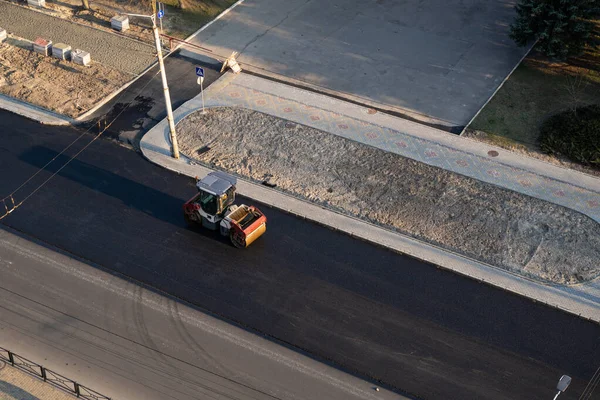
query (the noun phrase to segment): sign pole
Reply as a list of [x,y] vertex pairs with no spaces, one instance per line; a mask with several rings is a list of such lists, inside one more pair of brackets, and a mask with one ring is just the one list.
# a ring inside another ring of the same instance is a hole
[[161,34],[163,34],[163,30],[162,17],[164,14],[164,4],[160,2],[158,3],[159,7],[159,12],[161,16],[159,17],[160,25],[160,30]]
[[202,109],[202,114],[205,114],[205,107],[203,90],[204,70],[202,67],[196,66],[195,70],[196,70],[197,79],[197,83],[200,85],[201,89]]
[[202,106],[203,110],[202,113],[204,114],[206,113],[205,110],[204,96],[203,91],[203,76],[200,80],[201,84],[200,83],[201,89]]

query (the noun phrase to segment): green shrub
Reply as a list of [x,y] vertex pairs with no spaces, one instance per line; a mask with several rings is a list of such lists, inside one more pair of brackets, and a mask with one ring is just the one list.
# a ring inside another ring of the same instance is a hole
[[540,145],[542,150],[549,154],[558,154],[563,155],[572,160],[583,164],[595,166],[600,168],[600,105],[593,105],[563,112],[550,117],[542,124],[540,131]]
[[588,45],[594,45],[594,24],[590,19],[596,15],[600,1],[596,0],[519,0],[515,7],[517,16],[510,27],[510,37],[520,46],[529,46],[532,40],[538,39],[537,48],[548,57],[557,58],[563,60],[570,56],[577,56],[582,54]]

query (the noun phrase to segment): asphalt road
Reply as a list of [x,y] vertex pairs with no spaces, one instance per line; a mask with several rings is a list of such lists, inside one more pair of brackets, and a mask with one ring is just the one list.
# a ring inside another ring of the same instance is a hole
[[[109,397],[117,399],[174,400],[207,399],[270,400],[286,399],[294,400],[331,399],[338,400],[403,400],[400,395],[384,390],[375,391],[372,384],[211,316],[173,299],[34,243],[25,238],[0,229],[0,345]],[[74,297],[88,301],[73,301]]]
[[[573,385],[561,399],[577,399],[600,361],[600,329],[597,325],[458,276],[422,262],[381,249],[264,207],[270,221],[267,234],[245,251],[237,251],[213,233],[186,229],[180,210],[182,203],[194,193],[193,182],[148,163],[134,152],[107,140],[98,140],[2,223],[30,236],[193,303],[239,325],[305,350],[319,360],[329,360],[353,373],[383,381],[387,385],[429,399],[468,399],[551,398],[556,381],[564,372],[574,377]],[[8,193],[54,157],[79,134],[74,129],[44,127],[3,111],[0,115],[0,193]],[[21,191],[15,200],[27,195],[81,147],[77,143]]]
[[[113,138],[137,147],[140,139],[147,130],[166,117],[166,111],[162,83],[158,66],[154,66],[130,86],[95,112],[87,120],[96,126],[96,132],[99,121],[101,127],[114,120],[105,133],[105,136]],[[164,61],[172,106],[175,109],[200,93],[200,86],[196,83],[195,66],[200,65],[204,67],[205,71],[204,89],[220,77],[221,64],[215,60],[205,58],[203,62],[182,56],[178,50],[166,57]]]

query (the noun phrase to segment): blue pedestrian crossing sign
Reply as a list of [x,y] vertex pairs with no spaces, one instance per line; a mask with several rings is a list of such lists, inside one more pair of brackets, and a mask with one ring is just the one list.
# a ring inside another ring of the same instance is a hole
[[204,77],[204,69],[202,67],[196,66],[195,69],[196,71],[196,75],[199,77]]

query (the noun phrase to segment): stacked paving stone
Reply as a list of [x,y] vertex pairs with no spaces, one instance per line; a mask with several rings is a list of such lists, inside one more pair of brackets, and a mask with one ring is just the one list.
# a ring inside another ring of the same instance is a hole
[[111,27],[116,30],[123,32],[129,29],[129,21],[128,16],[122,15],[118,15],[111,18]]
[[45,0],[27,0],[28,5],[30,6],[41,7],[45,7]]
[[52,48],[52,54],[53,56],[62,60],[69,60],[71,55],[71,46],[68,45],[63,43],[56,43]]
[[33,43],[33,51],[44,55],[47,56],[50,54],[52,47],[52,41],[39,37]]
[[5,39],[6,41],[7,35],[7,31],[5,29],[1,28],[0,29],[0,43],[2,43]]
[[87,66],[90,62],[91,60],[90,53],[82,50],[80,49],[76,49],[73,53],[72,51],[71,60],[75,63],[81,65]]
[[[46,56],[50,55],[62,60],[70,60],[75,63],[80,65],[87,66],[91,61],[90,53],[80,49],[72,50],[71,46],[63,43],[59,43],[52,45],[52,41],[42,38],[37,38],[33,43],[33,50],[38,53],[42,54]],[[0,43],[2,40],[2,33],[3,31],[6,38],[6,32],[0,28]]]

